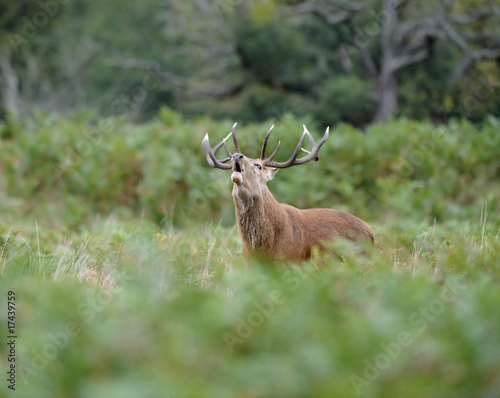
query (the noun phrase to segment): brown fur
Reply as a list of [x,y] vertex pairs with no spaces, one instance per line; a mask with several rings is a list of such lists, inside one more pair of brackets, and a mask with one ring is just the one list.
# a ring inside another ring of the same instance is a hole
[[[333,209],[315,209],[301,210],[289,205],[278,203],[269,190],[266,184],[268,180],[273,178],[277,170],[264,167],[260,160],[252,160],[245,157],[240,163],[245,174],[233,173],[232,177],[234,184],[233,193],[239,234],[242,240],[245,257],[255,257],[272,259],[302,261],[311,257],[312,248],[316,246],[324,250],[323,243],[339,238],[347,239],[356,242],[366,240],[375,241],[372,229],[364,222],[350,213]],[[261,165],[261,170],[256,166],[257,162]]]

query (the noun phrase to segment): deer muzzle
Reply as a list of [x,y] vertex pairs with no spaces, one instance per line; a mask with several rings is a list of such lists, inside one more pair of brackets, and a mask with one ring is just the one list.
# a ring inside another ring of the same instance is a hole
[[234,183],[239,185],[242,181],[243,179],[244,169],[242,163],[243,158],[244,160],[244,156],[240,153],[236,153],[232,155],[233,174],[232,172],[231,178]]

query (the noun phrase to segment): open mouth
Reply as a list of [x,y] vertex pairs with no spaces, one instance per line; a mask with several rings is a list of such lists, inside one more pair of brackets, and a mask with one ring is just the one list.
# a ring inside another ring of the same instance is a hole
[[239,162],[235,163],[234,162],[233,171],[233,172],[237,172],[243,174],[244,172],[243,168],[241,167]]

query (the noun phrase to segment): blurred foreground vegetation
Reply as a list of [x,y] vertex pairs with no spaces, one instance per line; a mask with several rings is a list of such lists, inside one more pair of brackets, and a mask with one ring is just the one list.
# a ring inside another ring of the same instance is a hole
[[[207,167],[200,143],[207,131],[213,145],[226,136],[233,122],[186,118],[164,107],[156,120],[139,126],[117,118],[95,120],[85,113],[66,118],[41,113],[32,118],[10,119],[1,125],[0,158],[0,271],[1,301],[5,304],[8,289],[16,292],[18,376],[15,394],[20,397],[358,397],[495,397],[500,394],[499,240],[500,172],[498,120],[491,118],[476,126],[458,119],[441,126],[401,119],[373,126],[363,132],[348,125],[338,125],[321,151],[320,162],[281,171],[269,186],[278,200],[302,207],[333,207],[348,210],[367,220],[375,228],[377,249],[371,260],[358,256],[348,244],[336,243],[342,259],[318,257],[303,266],[271,267],[265,264],[246,264],[241,255],[241,244],[235,230],[229,173]],[[277,122],[273,144],[282,139],[281,158],[289,156],[306,123],[317,138],[326,127],[287,115],[280,120],[239,126],[240,145],[249,156],[256,156],[270,123]],[[1,346],[2,370],[7,368],[5,344]]]

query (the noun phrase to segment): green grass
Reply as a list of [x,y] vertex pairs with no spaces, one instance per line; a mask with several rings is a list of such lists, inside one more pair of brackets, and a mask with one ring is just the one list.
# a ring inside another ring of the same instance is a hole
[[8,289],[16,291],[19,370],[17,394],[28,397],[185,397],[350,397],[363,396],[448,397],[495,396],[500,390],[500,319],[498,315],[500,267],[497,256],[500,246],[498,223],[487,219],[461,225],[412,226],[406,230],[403,224],[375,225],[379,241],[372,260],[360,258],[347,246],[342,247],[343,261],[321,256],[303,266],[270,267],[263,264],[248,264],[241,258],[241,244],[233,229],[213,225],[195,226],[187,230],[163,230],[147,223],[124,224],[114,217],[99,220],[81,232],[66,236],[38,225],[26,230],[13,228],[2,233],[1,281],[3,301]]
[[[188,121],[165,109],[158,121],[139,127],[114,119],[113,129],[86,154],[74,158],[70,168],[58,175],[68,147],[79,148],[82,131],[96,126],[78,114],[69,120],[47,115],[1,125],[0,228],[0,294],[4,321],[7,316],[7,291],[16,293],[17,375],[16,392],[8,391],[6,379],[1,383],[7,395],[23,397],[218,397],[496,397],[500,395],[500,304],[499,137],[494,118],[477,127],[457,120],[444,127],[398,120],[371,127],[366,135],[348,126],[338,126],[324,146],[321,161],[278,174],[270,189],[278,199],[301,207],[322,206],[349,210],[367,220],[376,232],[376,248],[370,260],[358,255],[348,243],[336,242],[339,259],[319,255],[303,266],[246,263],[235,226],[228,174],[206,166],[199,141],[208,129],[215,144],[230,124],[206,120]],[[284,152],[295,145],[295,137],[287,132],[299,122],[289,115],[281,121]],[[265,124],[242,129],[241,144],[251,145],[250,134],[261,135],[268,129]],[[1,343],[1,371],[8,369],[9,347]]]

